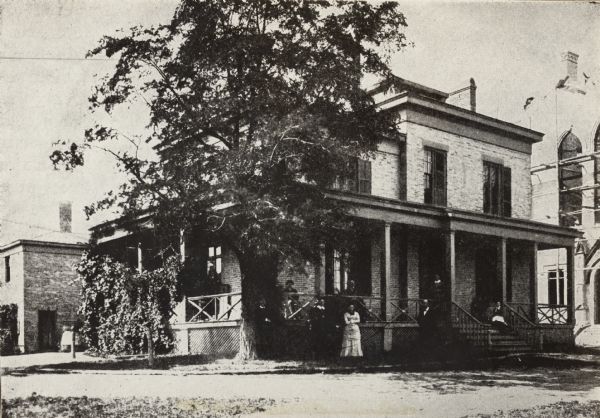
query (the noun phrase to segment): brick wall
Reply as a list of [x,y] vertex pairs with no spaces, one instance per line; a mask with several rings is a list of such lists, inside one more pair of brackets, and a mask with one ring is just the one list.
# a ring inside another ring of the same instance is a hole
[[24,313],[24,343],[26,352],[36,351],[38,347],[38,310],[56,311],[56,327],[55,336],[58,345],[62,332],[62,326],[68,321],[74,319],[74,314],[80,304],[80,288],[76,280],[76,273],[73,266],[80,260],[82,250],[51,247],[46,247],[42,245],[27,245],[24,249],[24,302],[25,306]]
[[223,284],[227,284],[231,286],[231,292],[241,292],[241,275],[238,261],[236,256],[234,252],[230,249],[223,245],[222,250],[222,280]]
[[462,235],[457,235],[455,243],[456,247],[456,272],[455,301],[469,312],[471,304],[475,296],[476,286],[475,258],[474,255],[478,244],[474,240]]
[[378,150],[372,160],[372,194],[377,196],[398,199],[400,194],[399,185],[399,165],[398,144],[390,141],[379,143]]
[[531,243],[510,242],[508,250],[511,250],[511,271],[507,273],[512,279],[512,296],[511,301],[514,303],[531,303],[531,291],[530,287],[531,271],[531,259],[533,252]]
[[424,202],[423,190],[424,146],[437,147],[443,150],[447,150],[447,162],[448,170],[447,187],[448,207],[482,212],[483,207],[483,160],[490,159],[512,169],[512,217],[529,219],[531,214],[531,199],[530,160],[529,154],[514,151],[498,146],[444,132],[412,123],[407,123],[406,127],[407,137],[407,197],[409,201]]

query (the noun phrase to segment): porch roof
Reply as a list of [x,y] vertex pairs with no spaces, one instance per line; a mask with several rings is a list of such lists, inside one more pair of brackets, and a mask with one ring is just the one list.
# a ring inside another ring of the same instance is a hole
[[560,247],[571,247],[575,245],[575,239],[584,235],[578,230],[525,219],[509,218],[433,205],[429,205],[355,193],[331,191],[330,195],[352,206],[354,215],[363,218],[396,224],[446,230],[450,230],[517,240],[536,242],[540,245],[540,249]]

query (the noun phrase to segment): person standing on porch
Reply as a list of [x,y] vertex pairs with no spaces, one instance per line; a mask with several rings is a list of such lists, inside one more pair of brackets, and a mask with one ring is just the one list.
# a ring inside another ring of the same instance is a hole
[[345,325],[343,333],[342,345],[340,355],[341,358],[350,357],[362,357],[363,355],[361,344],[361,335],[359,326],[360,320],[359,314],[355,310],[354,305],[350,304],[344,315],[344,323]]
[[313,358],[318,358],[322,357],[330,341],[329,341],[327,329],[328,322],[327,314],[325,306],[325,302],[323,298],[319,298],[316,305],[311,309],[310,314],[309,324],[311,336],[311,345]]

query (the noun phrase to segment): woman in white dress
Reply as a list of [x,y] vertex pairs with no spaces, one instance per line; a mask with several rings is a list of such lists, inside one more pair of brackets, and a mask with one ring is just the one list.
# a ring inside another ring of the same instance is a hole
[[361,344],[361,335],[359,326],[360,320],[359,314],[355,310],[354,305],[350,304],[348,307],[347,312],[344,313],[344,321],[345,325],[343,333],[342,346],[340,354],[341,357],[362,357],[363,355]]

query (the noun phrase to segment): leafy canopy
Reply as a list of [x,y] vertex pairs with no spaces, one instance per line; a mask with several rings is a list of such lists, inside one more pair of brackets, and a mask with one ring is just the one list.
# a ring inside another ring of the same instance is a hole
[[[90,99],[92,108],[113,112],[141,96],[150,110],[148,143],[156,149],[158,158],[142,159],[136,153],[110,150],[131,178],[120,190],[88,208],[90,213],[118,203],[126,216],[134,216],[144,210],[153,210],[158,229],[175,230],[196,225],[218,235],[240,255],[299,255],[313,259],[317,254],[319,241],[342,239],[350,221],[342,207],[324,192],[338,176],[348,172],[353,158],[368,155],[382,139],[394,139],[397,134],[392,114],[377,111],[373,98],[360,85],[361,77],[368,73],[387,80],[392,77],[388,64],[390,54],[406,46],[405,18],[393,2],[372,3],[362,2],[275,0],[182,0],[169,24],[146,28],[136,27],[118,37],[106,36],[90,54],[119,57],[114,73],[101,81]],[[83,164],[85,148],[100,147],[109,140],[128,140],[112,128],[97,126],[86,131],[85,142],[54,153],[50,159],[69,168]]]

